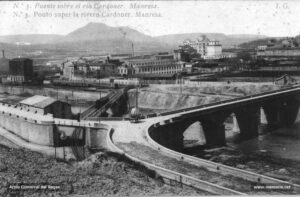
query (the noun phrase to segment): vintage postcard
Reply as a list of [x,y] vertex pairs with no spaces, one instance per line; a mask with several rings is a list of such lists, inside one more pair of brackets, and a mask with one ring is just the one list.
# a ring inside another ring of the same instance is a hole
[[284,1],[262,0],[243,1],[211,0],[161,0],[137,1],[133,0],[73,1],[0,1],[0,196],[189,196],[234,195],[300,195],[300,85],[300,2],[289,0]]

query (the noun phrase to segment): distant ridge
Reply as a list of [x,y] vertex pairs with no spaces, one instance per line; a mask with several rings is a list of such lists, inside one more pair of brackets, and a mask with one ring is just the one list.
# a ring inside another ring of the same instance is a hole
[[226,35],[222,33],[188,33],[184,34],[174,34],[159,36],[155,37],[161,42],[163,42],[173,46],[176,46],[180,44],[186,39],[196,40],[200,35],[205,35],[210,39],[216,40],[220,41],[224,48],[230,48],[238,45],[242,43],[264,38],[268,37],[267,36],[246,34]]
[[210,39],[219,40],[223,46],[223,48],[228,48],[236,46],[242,43],[248,42],[259,39],[266,38],[266,36],[246,34],[232,35],[226,35],[222,33],[197,33],[175,34],[152,37],[154,36],[147,35],[129,27],[124,26],[114,27],[101,23],[89,23],[73,31],[66,35],[48,34],[9,35],[5,36],[0,36],[0,45],[1,49],[8,49],[8,53],[13,55],[17,54],[17,50],[22,51],[26,51],[27,54],[34,54],[37,50],[46,51],[50,54],[55,54],[55,51],[59,51],[63,54],[73,54],[75,55],[91,51],[115,53],[127,53],[132,51],[132,45],[134,45],[135,52],[144,52],[171,51],[176,48],[186,39],[194,40],[201,35],[206,35]]
[[214,39],[218,40],[222,43],[224,47],[229,47],[254,40],[260,39],[267,38],[267,36],[260,35],[244,34],[240,34],[226,35],[222,33],[194,33],[172,34],[153,37],[142,33],[136,30],[129,27],[122,26],[118,27],[112,27],[102,23],[95,23],[91,22],[86,25],[75,30],[66,35],[46,34],[38,34],[18,35],[14,35],[0,36],[0,42],[13,44],[17,42],[21,42],[35,44],[49,44],[65,42],[78,42],[96,40],[118,40],[122,39],[127,40],[133,42],[143,42],[147,43],[151,42],[160,43],[173,47],[183,43],[182,42],[186,39],[195,39],[202,35],[206,35],[210,39]]

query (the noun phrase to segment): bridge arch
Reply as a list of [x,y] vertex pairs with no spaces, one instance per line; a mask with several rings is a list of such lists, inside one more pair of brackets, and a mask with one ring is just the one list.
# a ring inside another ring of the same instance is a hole
[[206,144],[206,140],[204,132],[200,121],[197,121],[188,126],[188,127],[184,132],[183,130],[183,134],[184,146],[185,148],[197,145],[204,145]]

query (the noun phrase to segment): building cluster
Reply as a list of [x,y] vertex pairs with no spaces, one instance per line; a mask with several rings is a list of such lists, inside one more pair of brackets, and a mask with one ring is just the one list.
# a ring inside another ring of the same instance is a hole
[[[147,55],[134,56],[131,54],[108,54],[80,57],[71,57],[60,62],[56,60],[50,61],[46,64],[39,64],[28,58],[15,58],[10,60],[4,57],[4,51],[0,60],[0,72],[6,76],[1,78],[3,83],[18,84],[31,83],[38,80],[40,75],[41,75],[43,79],[50,79],[73,80],[93,79],[114,78],[122,77],[129,78],[158,79],[169,79],[178,77],[185,73],[199,72],[205,70],[206,73],[212,68],[194,69],[195,64],[199,66],[199,61],[214,61],[226,58],[230,58],[230,56],[222,53],[222,46],[219,41],[209,40],[206,36],[202,36],[195,41],[186,40],[178,49],[171,52],[164,52]],[[221,69],[213,68],[213,70],[215,71]],[[53,76],[48,78],[44,76]]]
[[72,79],[93,78],[103,78],[117,76],[118,74],[118,68],[121,64],[120,60],[118,59],[112,59],[108,56],[104,56],[106,57],[98,57],[90,58],[86,57],[86,58],[81,57],[76,60],[67,61],[62,63],[62,68],[64,77],[68,79]]
[[273,70],[280,71],[300,71],[300,67],[298,66],[300,62],[300,48],[298,42],[294,39],[296,38],[286,38],[282,39],[272,39],[268,40],[267,44],[265,45],[261,45],[256,48],[256,55],[255,55],[258,60],[264,62],[259,67],[260,70],[275,71]]
[[[192,68],[194,63],[190,61],[195,59],[204,61],[225,59],[235,57],[231,54],[225,53],[222,52],[222,46],[219,41],[209,40],[206,36],[202,36],[195,41],[186,40],[178,49],[171,52],[165,52],[148,55],[134,56],[130,54],[120,54],[112,55],[106,54],[102,56],[87,57],[83,57],[75,59],[69,59],[62,64],[63,76],[64,78],[72,80],[79,80],[85,78],[99,78],[116,77],[141,78],[146,78],[150,79],[155,78],[175,78],[183,73],[192,72],[196,70]],[[204,69],[209,71],[209,68]],[[214,69],[215,70],[221,70],[219,69]]]
[[17,84],[30,84],[35,83],[33,84],[41,83],[45,77],[45,76],[50,74],[52,75],[57,74],[61,71],[60,70],[56,63],[56,65],[50,65],[38,64],[31,59],[29,58],[21,58],[21,57],[10,59],[6,58],[5,55],[4,50],[2,50],[2,56],[0,59],[0,75],[1,75],[0,79],[2,83]]
[[256,48],[256,57],[273,58],[271,57],[279,59],[282,57],[295,57],[300,56],[300,48],[298,42],[293,38],[286,38],[284,39],[278,40],[274,39],[270,39],[266,45],[261,45]]
[[183,42],[183,46],[189,46],[195,49],[202,59],[217,59],[228,58],[228,56],[222,53],[222,46],[219,41],[213,40],[208,39],[204,34],[203,36],[201,36],[197,39],[193,41],[192,41],[188,39]]
[[76,60],[71,61],[67,61],[63,63],[63,75],[65,78],[73,80],[85,78],[99,78],[116,77],[143,78],[164,78],[173,77],[177,73],[182,72],[184,67],[184,62],[176,61],[173,54],[167,53],[157,53],[159,54],[137,56],[133,57],[129,56],[125,57],[125,55],[120,56],[116,55],[109,55],[105,57],[97,57],[92,59],[80,58]]

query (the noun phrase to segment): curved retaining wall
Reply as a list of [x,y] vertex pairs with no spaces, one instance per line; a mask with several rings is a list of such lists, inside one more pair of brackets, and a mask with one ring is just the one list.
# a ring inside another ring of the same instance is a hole
[[[149,126],[146,130],[146,139],[151,146],[155,149],[159,151],[163,154],[177,159],[186,161],[189,163],[205,167],[211,171],[218,172],[223,174],[227,174],[251,181],[265,184],[280,183],[288,185],[292,185],[289,182],[283,181],[262,175],[247,171],[239,169],[224,165],[210,161],[198,158],[188,155],[174,151],[161,145],[153,140],[151,136],[151,131],[152,131],[156,128],[155,126],[160,123],[156,123]],[[293,185],[298,188],[300,186],[295,184],[292,184]]]
[[0,128],[0,135],[7,139],[13,143],[16,144],[21,147],[50,156],[62,159],[68,160],[72,159],[76,159],[72,151],[71,147],[61,147],[57,148],[46,146],[35,144],[28,142],[14,134],[2,128]]
[[198,189],[203,190],[210,192],[214,194],[231,195],[245,195],[244,193],[238,192],[224,187],[200,180],[190,176],[173,171],[163,168],[147,162],[141,160],[126,153],[115,145],[113,142],[112,137],[114,130],[110,129],[107,136],[106,135],[106,140],[108,149],[112,151],[120,154],[123,155],[133,161],[140,164],[153,171],[162,177],[164,182],[168,184],[173,185],[173,182],[175,182],[189,186],[191,186]]

